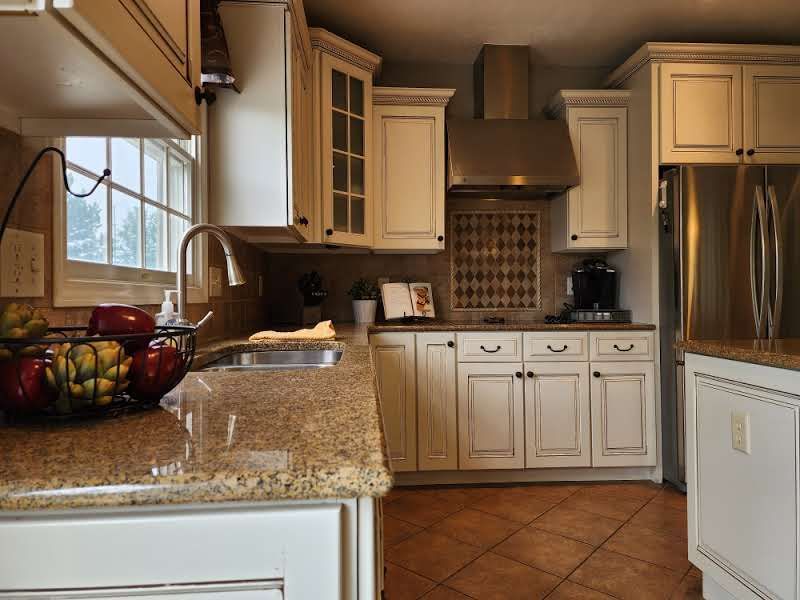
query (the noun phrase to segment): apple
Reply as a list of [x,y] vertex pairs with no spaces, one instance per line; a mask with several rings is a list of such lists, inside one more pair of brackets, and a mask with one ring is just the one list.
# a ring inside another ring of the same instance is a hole
[[46,408],[55,395],[54,391],[48,388],[45,381],[45,362],[42,358],[20,357],[21,358],[0,363],[0,408],[16,413],[33,412]]
[[[92,312],[87,330],[87,336],[98,335],[104,336],[134,334],[155,333],[155,321],[152,315],[137,307],[129,305],[108,303],[98,305]],[[130,349],[144,348],[151,339],[145,337],[140,340],[128,342],[125,346]]]
[[153,344],[134,353],[133,360],[128,376],[131,383],[128,391],[132,397],[142,400],[155,400],[160,398],[179,382],[183,374],[184,360],[175,346],[164,344]]

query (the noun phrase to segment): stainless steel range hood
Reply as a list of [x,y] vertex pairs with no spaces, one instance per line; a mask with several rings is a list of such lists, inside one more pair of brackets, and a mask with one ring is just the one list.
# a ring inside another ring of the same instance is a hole
[[499,196],[514,195],[537,195],[562,192],[579,183],[578,172],[567,126],[563,121],[528,118],[528,46],[484,45],[475,63],[475,105],[476,119],[451,119],[447,121],[448,157],[448,189],[450,193]]

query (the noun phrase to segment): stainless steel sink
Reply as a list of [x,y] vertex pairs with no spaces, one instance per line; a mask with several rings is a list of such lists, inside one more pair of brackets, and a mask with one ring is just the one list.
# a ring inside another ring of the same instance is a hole
[[336,365],[342,356],[342,350],[267,350],[263,351],[246,351],[230,353],[217,357],[211,357],[192,370],[205,372],[212,371],[239,371],[307,369],[331,367]]

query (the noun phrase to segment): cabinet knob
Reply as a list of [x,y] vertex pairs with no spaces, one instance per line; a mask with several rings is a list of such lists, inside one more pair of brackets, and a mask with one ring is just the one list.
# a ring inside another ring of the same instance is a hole
[[594,371],[593,373],[593,377],[597,378],[601,377],[601,373],[598,371]]
[[329,236],[333,235],[333,230],[329,228],[325,230],[325,232],[327,236]]
[[516,377],[518,378],[522,378],[523,375],[522,372],[518,371],[515,374]]
[[755,150],[751,148],[752,149],[748,149],[746,153],[748,156],[752,156],[755,154]]
[[298,221],[298,223],[305,226],[309,224],[309,222],[307,218],[303,216],[301,216]]
[[216,99],[216,94],[212,91],[204,88],[198,87],[194,87],[194,93],[195,101],[198,106],[205,100],[208,106],[214,103]]
[[532,378],[534,377],[534,373],[531,371],[527,371],[526,375],[528,378]]
[[743,148],[739,148],[737,149],[736,149],[735,153],[737,156],[741,156],[744,152]]
[[570,239],[574,241],[578,239],[578,235],[576,234],[572,234]]
[[454,342],[451,340],[452,341],[448,341],[447,344],[448,347],[453,348],[454,346]]
[[443,242],[444,241],[444,237],[443,235],[439,235],[437,238],[437,239],[439,242]]

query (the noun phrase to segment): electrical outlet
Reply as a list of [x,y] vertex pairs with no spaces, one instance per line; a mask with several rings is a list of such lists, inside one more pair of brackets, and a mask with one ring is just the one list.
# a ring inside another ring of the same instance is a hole
[[218,297],[222,296],[222,269],[214,266],[209,266],[209,296],[214,297]]
[[0,296],[7,297],[44,297],[44,234],[12,229],[6,229],[0,248]]
[[750,439],[750,419],[748,413],[733,412],[731,415],[731,427],[732,443],[733,449],[737,450],[746,454],[751,454]]
[[263,296],[263,277],[260,273],[258,276],[258,296],[261,297]]
[[566,279],[567,279],[566,293],[569,297],[574,295],[572,278],[569,274]]

